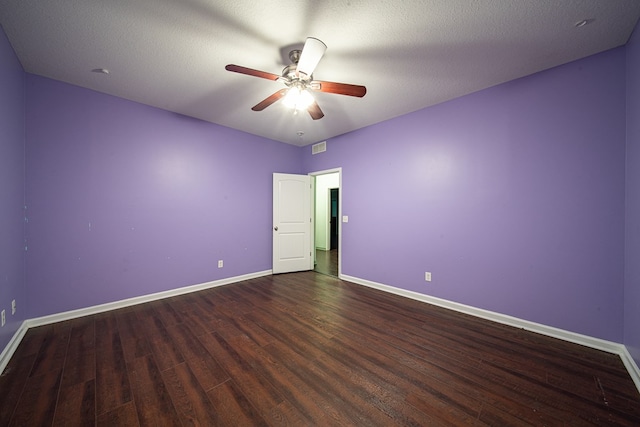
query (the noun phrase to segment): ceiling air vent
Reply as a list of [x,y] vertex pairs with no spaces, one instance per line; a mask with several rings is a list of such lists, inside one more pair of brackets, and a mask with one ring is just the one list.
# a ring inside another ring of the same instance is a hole
[[326,141],[322,141],[324,142],[317,143],[313,145],[312,146],[312,155],[327,151],[326,150]]

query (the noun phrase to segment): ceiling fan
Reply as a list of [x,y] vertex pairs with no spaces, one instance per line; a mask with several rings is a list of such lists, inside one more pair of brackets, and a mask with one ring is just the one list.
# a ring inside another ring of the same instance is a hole
[[292,64],[284,68],[281,75],[274,74],[233,64],[226,65],[225,70],[275,81],[281,81],[286,87],[279,90],[254,106],[252,111],[261,111],[282,98],[284,104],[298,111],[306,109],[314,120],[322,119],[324,114],[310,92],[315,91],[358,97],[363,97],[366,93],[366,87],[358,85],[314,80],[312,74],[327,48],[323,42],[310,36],[306,40],[302,50],[293,50],[288,54]]

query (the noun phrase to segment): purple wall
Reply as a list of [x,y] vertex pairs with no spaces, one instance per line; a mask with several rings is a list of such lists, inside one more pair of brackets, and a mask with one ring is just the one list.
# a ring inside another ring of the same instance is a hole
[[[625,50],[619,48],[356,131],[328,141],[327,152],[311,156],[309,146],[304,151],[304,170],[310,172],[342,166],[343,215],[349,215],[349,223],[343,224],[342,273],[349,275],[616,342],[622,342],[623,321],[625,113]],[[424,271],[433,273],[433,282],[424,282]]]
[[[24,113],[25,106],[24,97],[24,72],[2,29],[0,27],[0,310],[5,310],[7,323],[0,330],[0,351],[4,349],[25,318],[26,310],[24,263],[25,256],[23,239],[24,227],[24,173],[25,126]],[[11,315],[11,302],[16,299],[17,310],[15,315]]]
[[627,197],[626,212],[625,285],[624,294],[625,307],[624,312],[624,343],[635,361],[640,367],[640,25],[636,27],[632,38],[626,47],[627,61],[627,142],[626,193]]
[[[271,172],[307,172],[343,167],[343,213],[351,218],[343,228],[342,273],[617,342],[624,342],[638,362],[640,348],[640,267],[633,264],[640,254],[640,120],[640,47],[637,33],[628,47],[614,50],[375,125],[328,141],[328,152],[311,157],[309,146],[301,149],[33,75],[25,75],[2,32],[0,48],[0,304],[10,313],[9,300],[17,298],[19,311],[0,332],[0,348],[4,348],[21,320],[271,268]],[[29,223],[25,291],[23,239],[25,80],[26,84],[26,189]],[[625,166],[625,122],[627,142],[627,262],[624,270]],[[433,272],[433,283],[424,282],[424,271]],[[225,268],[217,269],[217,259],[225,260]]]
[[[272,172],[300,172],[301,154],[298,148],[121,99],[33,75],[27,75],[27,131],[26,135],[28,240],[27,277],[30,318],[270,269],[271,260]],[[218,259],[224,260],[224,268],[217,269]]]

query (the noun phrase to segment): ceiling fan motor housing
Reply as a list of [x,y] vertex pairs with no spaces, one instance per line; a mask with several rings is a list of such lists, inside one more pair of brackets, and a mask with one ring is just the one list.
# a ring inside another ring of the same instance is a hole
[[282,79],[285,84],[289,87],[294,86],[308,86],[312,79],[312,75],[308,76],[303,73],[299,73],[297,70],[297,64],[294,63],[284,68],[282,74]]

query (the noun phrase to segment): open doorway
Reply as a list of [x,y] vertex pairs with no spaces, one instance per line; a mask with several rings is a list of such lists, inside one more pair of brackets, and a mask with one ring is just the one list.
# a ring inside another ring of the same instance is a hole
[[338,249],[338,240],[339,234],[338,223],[339,201],[339,188],[329,188],[330,194],[330,229],[329,233],[330,239],[330,250]]
[[314,240],[315,244],[315,256],[314,271],[332,276],[339,277],[340,271],[340,219],[340,205],[341,201],[340,186],[340,169],[310,174],[315,178],[314,210],[315,220]]

